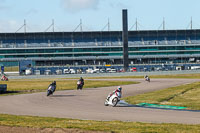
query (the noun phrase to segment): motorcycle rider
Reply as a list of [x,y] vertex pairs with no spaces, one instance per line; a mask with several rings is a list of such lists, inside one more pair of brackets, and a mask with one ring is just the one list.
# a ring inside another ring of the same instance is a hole
[[49,85],[48,89],[50,86],[54,87],[50,90],[52,90],[52,94],[56,89],[56,81],[54,81]]
[[108,95],[107,99],[109,102],[109,98],[114,94],[116,94],[120,99],[122,95],[122,87],[120,86],[118,86],[116,90],[115,90],[111,93]]
[[80,89],[81,91],[84,85],[84,80],[81,76],[77,83],[77,90],[79,90]]
[[149,80],[149,76],[147,75],[144,76],[144,77],[147,82]]

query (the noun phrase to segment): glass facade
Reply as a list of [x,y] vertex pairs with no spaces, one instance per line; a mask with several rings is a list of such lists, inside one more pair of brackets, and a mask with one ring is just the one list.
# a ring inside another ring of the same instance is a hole
[[[122,35],[122,31],[112,31],[110,32],[59,32],[37,33],[0,33],[0,59],[2,62],[8,61],[12,61],[14,62],[22,60],[32,60],[39,64],[46,61],[59,62],[66,62],[66,64],[74,64],[74,62],[79,62],[79,64],[86,64],[89,62],[95,63],[100,62],[99,64],[107,63],[114,64],[121,64],[123,55]],[[200,30],[167,30],[163,31],[129,31],[129,58],[130,62],[139,63],[159,62],[178,61],[188,62],[190,58],[195,58],[195,60],[200,60]]]
[[[1,49],[0,52],[0,58],[18,58],[22,57],[26,58],[31,57],[72,57],[95,56],[111,56],[112,59],[112,56],[121,56],[124,54],[122,53],[123,47],[121,46],[119,47],[106,47],[86,48],[54,48],[49,49],[45,48],[33,49],[25,49],[27,48],[19,49]],[[129,47],[129,55],[162,55],[175,54],[173,55],[182,54],[200,54],[200,45],[190,46],[185,46],[179,45],[181,46],[154,46],[148,47],[150,46],[145,46]]]

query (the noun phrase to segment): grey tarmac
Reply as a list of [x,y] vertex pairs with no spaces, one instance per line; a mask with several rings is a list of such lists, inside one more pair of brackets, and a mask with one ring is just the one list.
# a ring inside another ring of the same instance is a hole
[[[2,114],[25,115],[50,117],[69,118],[87,120],[110,121],[114,120],[125,121],[141,122],[156,123],[171,123],[194,124],[200,124],[200,111],[186,111],[172,110],[158,109],[148,108],[133,106],[122,106],[112,107],[104,106],[104,102],[109,92],[111,92],[118,87],[114,86],[112,87],[90,88],[85,88],[81,91],[73,90],[60,91],[56,91],[53,96],[47,97],[45,92],[29,94],[25,94],[9,96],[0,96],[0,113]],[[144,93],[167,88],[169,87],[181,85],[190,83],[200,81],[199,79],[154,79],[149,83],[144,81],[144,79],[105,79],[108,80],[118,80],[139,81],[139,84],[123,85],[123,97],[132,96]]]

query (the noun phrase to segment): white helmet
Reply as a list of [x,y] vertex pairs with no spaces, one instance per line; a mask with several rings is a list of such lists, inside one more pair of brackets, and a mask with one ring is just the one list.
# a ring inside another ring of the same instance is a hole
[[121,85],[120,87],[119,85],[117,90],[121,92],[122,88]]

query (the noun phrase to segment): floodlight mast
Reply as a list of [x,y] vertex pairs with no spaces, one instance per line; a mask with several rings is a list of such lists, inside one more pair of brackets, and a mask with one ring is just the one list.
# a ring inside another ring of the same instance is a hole
[[123,23],[122,29],[123,29],[122,33],[123,47],[123,60],[124,70],[125,72],[128,71],[129,65],[128,50],[128,20],[127,9],[123,9],[122,12],[122,25]]
[[24,33],[26,33],[26,20],[24,18]]
[[136,17],[136,31],[138,31],[138,22]]
[[80,29],[81,33],[83,30],[82,23],[82,19],[80,19]]
[[165,30],[165,18],[163,18],[163,30]]

